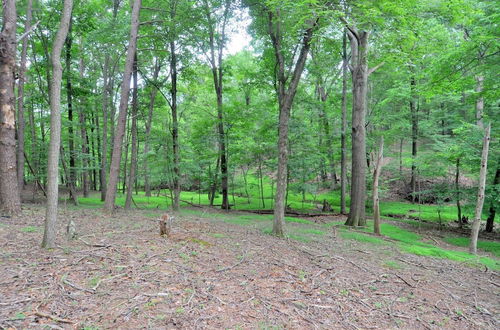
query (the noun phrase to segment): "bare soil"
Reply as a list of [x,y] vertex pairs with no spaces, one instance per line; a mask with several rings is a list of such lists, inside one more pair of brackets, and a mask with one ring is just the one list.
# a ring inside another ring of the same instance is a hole
[[[224,222],[212,214],[177,216],[171,237],[160,237],[156,214],[151,211],[118,211],[112,216],[106,216],[99,210],[60,210],[58,248],[51,251],[41,249],[44,209],[39,205],[26,206],[21,217],[0,219],[0,328],[129,329],[149,328],[158,329],[226,328],[355,329],[442,329],[498,329],[500,279],[498,273],[447,260],[403,254],[394,246],[374,246],[335,238],[333,232],[307,243],[273,237],[265,234],[255,226],[241,226]],[[64,237],[64,227],[69,218],[76,222],[79,238],[68,242]],[[300,226],[289,222],[288,226]]]

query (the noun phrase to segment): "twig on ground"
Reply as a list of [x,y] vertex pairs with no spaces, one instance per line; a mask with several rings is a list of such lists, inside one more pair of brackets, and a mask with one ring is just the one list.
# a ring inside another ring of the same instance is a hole
[[48,318],[57,322],[69,324],[75,324],[75,322],[70,320],[61,318],[50,314],[42,313],[44,312],[35,311],[33,314],[40,317]]

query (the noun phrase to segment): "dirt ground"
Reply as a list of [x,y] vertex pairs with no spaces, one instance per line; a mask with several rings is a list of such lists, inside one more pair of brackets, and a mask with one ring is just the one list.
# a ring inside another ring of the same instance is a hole
[[[52,251],[41,250],[44,209],[38,205],[26,206],[21,217],[0,219],[0,328],[103,329],[190,329],[194,328],[213,329],[272,329],[279,328],[302,329],[439,329],[498,329],[500,279],[497,273],[447,260],[403,254],[396,247],[367,245],[334,237],[334,232],[308,243],[276,238],[265,234],[258,228],[227,223],[208,214],[177,216],[171,237],[161,237],[153,211],[118,211],[114,216],[106,216],[99,210],[62,210],[60,214],[58,248]],[[64,238],[65,224],[70,217],[75,221],[79,237],[69,242]]]

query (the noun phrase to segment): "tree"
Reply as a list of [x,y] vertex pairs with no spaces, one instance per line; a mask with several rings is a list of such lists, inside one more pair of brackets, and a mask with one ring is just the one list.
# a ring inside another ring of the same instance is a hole
[[365,213],[366,191],[366,141],[365,120],[367,97],[367,90],[368,76],[378,68],[378,66],[368,70],[368,53],[369,47],[368,40],[370,32],[366,31],[359,31],[344,20],[343,21],[346,26],[351,48],[351,63],[353,104],[352,111],[352,169],[350,203],[350,210],[348,218],[345,224],[351,226],[364,226],[366,223]]
[[21,202],[18,183],[16,164],[15,118],[15,112],[14,75],[16,51],[16,25],[17,17],[15,0],[3,0],[3,23],[2,30],[0,34],[0,89],[2,92],[0,94],[0,209],[10,214],[14,214],[21,211]]
[[55,248],[55,239],[57,218],[58,200],[58,189],[59,157],[61,142],[61,117],[60,110],[62,73],[61,56],[62,48],[68,33],[71,17],[72,8],[73,4],[72,0],[64,0],[63,10],[59,27],[53,43],[51,58],[52,68],[52,76],[50,92],[51,122],[50,144],[49,148],[47,172],[47,201],[44,236],[42,243],[42,247],[47,248]]
[[139,23],[139,15],[141,4],[141,0],[135,0],[133,4],[131,19],[130,37],[124,71],[123,80],[121,86],[120,102],[118,120],[114,137],[112,157],[108,184],[105,201],[105,208],[108,212],[112,212],[114,209],[120,164],[122,153],[123,136],[124,138],[130,87],[130,83],[134,58],[136,51]]
[[376,162],[374,169],[373,178],[373,191],[372,195],[373,201],[373,207],[374,229],[374,233],[381,236],[380,227],[380,218],[379,195],[379,191],[378,193],[380,172],[383,164],[383,151],[384,141],[383,136],[381,136],[377,155]]
[[470,253],[475,254],[477,253],[477,241],[481,223],[481,219],[483,206],[485,197],[484,193],[485,191],[487,171],[487,165],[490,139],[491,123],[486,128],[483,142],[483,146],[480,172],[479,183],[475,213],[474,221],[472,225],[471,233],[471,237],[469,249]]

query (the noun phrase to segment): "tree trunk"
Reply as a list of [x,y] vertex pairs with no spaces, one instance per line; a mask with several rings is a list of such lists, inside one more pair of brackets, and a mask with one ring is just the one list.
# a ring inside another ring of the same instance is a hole
[[480,173],[477,203],[476,205],[474,221],[472,225],[471,236],[469,251],[472,255],[477,253],[477,241],[481,223],[481,218],[482,212],[485,196],[485,190],[487,171],[487,166],[489,147],[490,137],[491,123],[486,127],[485,134],[483,145],[483,149],[482,153]]
[[[80,128],[80,132],[82,143],[82,173],[82,179],[83,197],[89,197],[89,184],[88,180],[89,164],[89,152],[87,132],[85,114],[85,110],[87,105],[85,99],[82,103],[78,112]],[[85,80],[84,79],[84,70],[83,53],[83,49],[82,41],[80,41],[81,59],[80,57],[79,73],[81,81]],[[83,89],[83,85],[81,88]]]
[[262,203],[262,207],[265,208],[265,203],[264,192],[263,183],[262,166],[262,160],[263,159],[259,158],[259,169],[258,167],[259,173],[259,182],[261,199]]
[[145,186],[145,196],[151,197],[151,188],[149,179],[149,175],[148,156],[150,148],[150,142],[151,128],[154,108],[156,97],[158,90],[156,87],[158,76],[160,69],[160,64],[158,58],[156,58],[154,67],[153,72],[153,86],[151,86],[151,90],[149,106],[148,115],[145,128],[144,156],[144,165],[143,163]]
[[366,171],[366,137],[365,126],[366,104],[367,91],[368,69],[367,61],[369,32],[365,31],[358,32],[349,28],[348,33],[351,45],[352,79],[353,109],[352,107],[352,169],[350,203],[350,210],[348,218],[345,224],[351,226],[364,226],[366,223],[365,211],[366,195],[366,181],[365,177]]
[[[72,47],[72,17],[70,17],[69,29],[66,41],[66,90],[67,96],[68,118],[68,135],[69,157],[69,174],[67,178],[67,181],[70,192],[75,192],[76,182],[75,150],[74,143],[73,116],[73,97],[72,80],[71,63],[72,57],[71,53]],[[77,205],[77,196],[75,196],[71,193],[71,198]]]
[[347,123],[347,72],[348,68],[347,49],[347,34],[345,30],[343,34],[342,71],[342,87],[341,110],[342,111],[341,118],[341,181],[340,212],[342,214],[346,214],[346,203],[347,181],[346,139]]
[[108,186],[105,201],[105,209],[109,212],[113,211],[115,203],[117,186],[121,159],[121,149],[124,135],[130,86],[130,82],[134,57],[136,51],[137,39],[139,24],[139,15],[141,4],[141,0],[135,0],[133,6],[131,21],[131,27],[130,38],[121,89],[119,112],[116,130],[114,137],[113,149]]
[[109,85],[108,79],[109,65],[110,57],[108,53],[105,56],[103,72],[103,97],[102,102],[103,122],[102,141],[100,173],[100,179],[101,201],[105,201],[107,186],[106,182],[107,180],[106,175],[107,167],[108,145],[108,99],[110,93],[108,83]]
[[[171,83],[171,91],[170,89],[171,97],[172,123],[173,161],[173,189],[174,197],[172,203],[172,207],[175,212],[179,209],[180,189],[180,160],[179,149],[178,126],[179,128],[177,110],[177,55],[175,49],[175,42],[172,37],[170,44],[170,61]],[[175,8],[172,6],[171,13],[171,19],[175,20]],[[227,202],[227,170],[226,172],[226,204]],[[226,166],[224,158],[224,166]]]
[[411,176],[410,185],[412,192],[412,202],[414,203],[416,199],[416,193],[417,195],[416,186],[416,174],[417,176],[416,169],[417,145],[418,139],[418,109],[415,103],[415,90],[416,82],[414,76],[412,76],[410,81],[410,85],[411,93],[409,105],[410,109],[412,130],[412,157]]
[[60,149],[61,117],[60,110],[61,94],[62,67],[60,58],[64,42],[68,32],[71,18],[72,4],[72,0],[64,0],[64,5],[60,25],[53,44],[51,60],[52,62],[52,78],[50,92],[51,123],[49,153],[48,152],[47,184],[47,202],[44,235],[42,243],[42,247],[47,248],[55,248],[55,240],[58,204],[58,169]]
[[283,38],[280,20],[281,20],[279,8],[275,13],[268,11],[268,31],[273,46],[276,64],[277,80],[278,84],[277,88],[279,111],[278,136],[278,166],[276,183],[277,183],[275,200],[273,224],[273,234],[280,237],[284,237],[284,221],[286,204],[287,180],[288,176],[287,172],[288,156],[288,127],[291,109],[293,102],[302,73],[304,69],[311,44],[312,36],[317,24],[317,19],[311,20],[308,27],[304,32],[301,43],[301,49],[295,64],[290,82],[287,87],[288,79],[285,60],[282,49]]
[[[496,213],[495,202],[494,200],[490,202],[489,215],[487,219],[486,230],[486,232],[493,232],[494,226],[494,221]],[[497,166],[495,177],[493,182],[494,192],[495,190],[498,195],[498,188],[496,188],[500,183],[500,167]]]
[[21,211],[21,204],[16,165],[15,117],[15,112],[14,105],[15,101],[14,86],[14,77],[16,48],[17,44],[16,39],[16,0],[3,0],[3,26],[0,36],[0,89],[2,92],[0,94],[0,209],[10,214],[14,214]]
[[[21,194],[24,186],[24,172],[25,158],[24,154],[25,140],[25,130],[24,107],[24,87],[26,79],[26,69],[27,55],[28,41],[29,37],[25,36],[22,41],[21,60],[20,60],[18,88],[18,109],[17,136],[18,140],[17,157],[17,173],[19,194]],[[29,31],[31,27],[32,13],[32,0],[28,0],[26,15],[25,27],[24,29],[25,33]]]
[[380,217],[379,196],[378,192],[379,182],[379,178],[383,160],[383,149],[384,141],[383,136],[380,139],[379,149],[373,175],[373,195],[372,193],[373,201],[373,207],[374,229],[374,233],[377,235],[381,235],[380,228]]
[[457,214],[457,218],[460,229],[462,226],[462,216],[460,198],[460,188],[459,184],[460,170],[460,158],[457,158],[456,163],[455,183],[456,196]]
[[133,87],[132,106],[131,143],[132,143],[131,150],[131,156],[130,169],[128,179],[126,200],[125,205],[125,209],[130,209],[132,200],[132,196],[133,188],[135,180],[137,163],[137,125],[138,103],[138,93],[137,70],[137,52],[134,58],[133,71]]
[[[480,94],[483,92],[483,88],[484,76],[480,75],[479,74],[476,78],[476,86],[475,91],[478,95],[476,102],[476,116],[475,114],[477,126],[484,128],[483,119],[484,103],[484,99],[482,95]],[[481,55],[480,58],[482,57]]]

